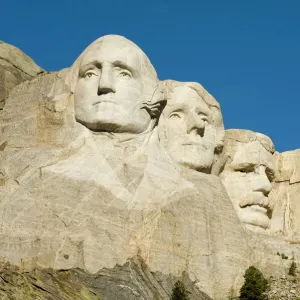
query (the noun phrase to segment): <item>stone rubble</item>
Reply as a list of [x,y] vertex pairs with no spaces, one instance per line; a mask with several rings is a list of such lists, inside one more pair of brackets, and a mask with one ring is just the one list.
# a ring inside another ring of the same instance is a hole
[[268,300],[296,300],[300,299],[300,277],[298,273],[297,276],[285,275],[270,277],[269,281],[270,285],[270,290],[268,293]]

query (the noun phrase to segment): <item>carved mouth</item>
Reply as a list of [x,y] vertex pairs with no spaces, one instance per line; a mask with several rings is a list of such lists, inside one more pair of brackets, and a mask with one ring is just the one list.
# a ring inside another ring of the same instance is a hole
[[251,208],[251,210],[259,213],[267,214],[268,210],[267,208],[259,205],[249,205],[251,206],[247,206]]
[[97,105],[98,104],[104,103],[117,104],[114,100],[112,100],[111,96],[105,95],[100,95],[102,96],[98,96],[98,100],[94,103],[93,102],[93,106]]
[[92,105],[94,106],[98,104],[105,103],[115,104],[116,106],[116,102],[109,100],[101,100],[96,102]]
[[205,150],[207,150],[207,148],[201,143],[193,142],[190,142],[182,144],[184,146],[194,146],[199,147]]
[[259,209],[258,210],[266,212],[269,210],[270,210],[270,205],[268,197],[264,196],[264,194],[260,192],[255,192],[255,193],[248,195],[249,196],[240,201],[240,206],[241,208],[250,207],[255,208],[255,210]]

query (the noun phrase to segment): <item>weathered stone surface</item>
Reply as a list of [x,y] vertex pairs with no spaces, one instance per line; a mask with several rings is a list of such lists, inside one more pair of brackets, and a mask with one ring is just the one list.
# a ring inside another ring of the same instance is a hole
[[277,165],[276,182],[289,181],[290,184],[292,184],[300,182],[300,172],[299,168],[300,162],[300,149],[296,149],[298,150],[288,151],[278,154],[277,159]]
[[164,274],[157,272],[151,272],[147,265],[138,257],[129,260],[125,265],[118,265],[111,269],[104,269],[93,275],[85,272],[79,269],[54,271],[53,269],[42,269],[38,268],[29,272],[25,272],[16,267],[7,264],[2,266],[0,270],[0,295],[2,300],[9,299],[17,300],[30,299],[73,300],[77,299],[104,300],[118,299],[135,300],[147,299],[158,300],[169,299],[174,285],[177,280],[181,280],[189,293],[190,300],[210,300],[211,298],[198,290],[191,281],[185,272],[178,278],[173,276]]
[[23,272],[18,268],[7,264],[2,266],[0,272],[0,297],[4,300],[17,300],[30,299],[45,300],[43,299],[52,300],[71,300],[76,299],[80,300],[82,299],[99,300],[104,299],[91,292],[78,278],[76,270],[72,271],[60,271],[56,272],[49,269],[36,269],[30,272]]
[[252,263],[261,270],[267,277],[274,276],[279,276],[282,274],[287,274],[293,258],[297,264],[300,260],[300,244],[286,237],[279,236],[275,236],[268,230],[267,230],[259,234],[255,233],[251,242],[249,243],[255,252],[255,261]]
[[13,87],[26,80],[30,80],[35,77],[40,73],[44,72],[41,68],[34,63],[34,61],[17,48],[9,44],[0,41],[0,109],[2,109],[5,103],[5,99],[8,95],[10,91]]
[[300,149],[296,150],[276,154],[276,161],[277,169],[274,188],[270,196],[270,197],[275,204],[274,211],[274,217],[271,224],[271,229],[273,232],[282,233],[291,237],[291,239],[300,241],[300,169]]

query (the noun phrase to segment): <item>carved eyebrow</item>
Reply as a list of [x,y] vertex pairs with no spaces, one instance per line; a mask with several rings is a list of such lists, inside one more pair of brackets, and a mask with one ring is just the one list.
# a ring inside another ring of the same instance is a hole
[[180,108],[176,108],[178,109],[173,109],[172,111],[168,113],[168,118],[171,114],[176,113],[180,113],[178,112],[184,113],[184,110]]
[[82,77],[87,70],[93,69],[98,68],[96,69],[101,69],[101,64],[97,61],[93,61],[91,62],[86,64],[80,67],[79,74],[80,77]]
[[116,67],[119,67],[123,69],[125,69],[131,72],[132,73],[134,73],[134,71],[129,65],[122,61],[118,60],[116,61],[112,64]]
[[208,118],[209,117],[209,113],[208,112],[204,112],[200,110],[196,112],[198,113],[196,114],[204,116]]
[[173,111],[172,112],[180,110],[183,111],[186,109],[186,103],[182,102],[183,103],[175,103],[170,105],[169,107],[169,111]]
[[241,162],[237,164],[234,164],[234,170],[238,171],[241,170],[247,170],[251,172],[252,170],[253,172],[256,166],[256,164],[252,163],[243,163]]
[[199,107],[199,105],[196,109],[196,112],[199,114],[206,115],[204,116],[209,117],[210,113],[210,111],[208,107],[207,108],[205,107]]
[[181,107],[177,107],[173,109],[170,113],[177,112],[183,112],[183,109]]

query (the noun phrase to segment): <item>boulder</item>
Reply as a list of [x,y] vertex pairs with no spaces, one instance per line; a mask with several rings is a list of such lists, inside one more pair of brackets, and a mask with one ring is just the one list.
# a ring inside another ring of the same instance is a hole
[[5,99],[8,95],[12,88],[24,81],[32,79],[38,75],[44,72],[34,61],[20,50],[12,45],[0,41],[0,109],[2,109],[5,103]]

